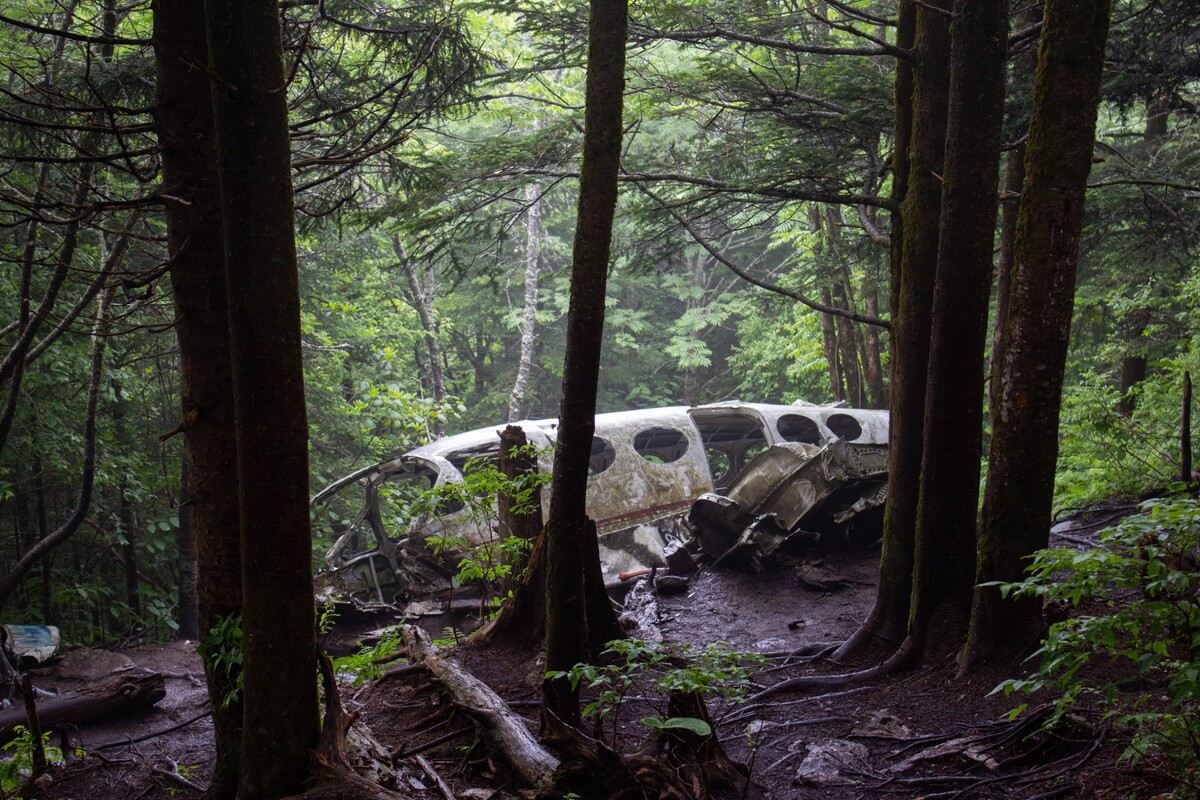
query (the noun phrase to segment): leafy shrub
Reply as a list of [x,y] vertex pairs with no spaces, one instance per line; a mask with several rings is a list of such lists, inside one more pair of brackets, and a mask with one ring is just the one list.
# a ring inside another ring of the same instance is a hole
[[[406,512],[414,516],[427,516],[441,522],[442,534],[426,537],[436,553],[453,553],[457,558],[456,579],[460,584],[472,583],[483,588],[486,605],[496,610],[520,576],[513,573],[513,566],[532,545],[531,541],[499,529],[497,507],[498,498],[505,497],[511,502],[514,515],[532,514],[539,500],[541,489],[551,480],[548,473],[535,471],[510,479],[500,472],[494,460],[477,458],[465,462],[462,481],[443,484],[424,491]],[[514,454],[545,458],[548,454],[531,445],[514,449]],[[445,509],[459,509],[451,514]]]
[[1137,401],[1133,415],[1127,418],[1118,413],[1119,391],[1113,380],[1094,374],[1088,374],[1064,392],[1061,427],[1062,434],[1056,479],[1055,498],[1065,506],[1079,506],[1112,496],[1130,496],[1142,492],[1147,485],[1166,485],[1177,473],[1179,410],[1183,365],[1162,363],[1155,365],[1161,369],[1132,390]]
[[[1060,691],[1056,718],[1084,703],[1099,708],[1106,717],[1131,728],[1134,736],[1124,756],[1133,763],[1152,752],[1164,755],[1180,783],[1196,788],[1200,758],[1200,717],[1196,705],[1200,692],[1200,502],[1190,496],[1144,502],[1142,514],[1131,516],[1102,534],[1099,547],[1086,551],[1053,548],[1036,553],[1026,581],[1001,587],[1008,594],[1038,597],[1087,611],[1052,625],[1042,647],[1034,654],[1041,659],[1031,677],[1003,682],[999,688],[1006,692]],[[1114,667],[1121,677],[1113,679],[1104,671],[1085,669],[1102,661]]]
[[[0,796],[9,797],[23,786],[32,774],[33,764],[34,736],[26,726],[18,725],[14,727],[15,737],[1,748],[12,757],[0,761]],[[64,757],[61,749],[48,744],[50,732],[44,732],[41,737],[47,764],[60,764],[64,762]],[[76,755],[82,755],[82,751],[76,751]]]
[[596,699],[584,706],[583,717],[593,717],[598,725],[607,718],[617,730],[619,712],[638,683],[648,678],[663,700],[659,715],[640,718],[642,724],[655,729],[684,729],[706,736],[710,731],[705,721],[689,717],[672,717],[665,714],[666,699],[673,694],[716,695],[727,698],[742,698],[749,686],[751,670],[763,664],[762,655],[736,652],[723,642],[713,642],[698,650],[688,645],[654,643],[635,639],[610,641],[603,653],[615,657],[614,663],[606,665],[577,664],[566,672],[547,672],[547,679],[567,678],[575,689],[584,681],[588,688],[597,692]]
[[378,661],[395,653],[400,644],[399,626],[386,628],[377,643],[370,646],[363,646],[354,654],[334,659],[333,663],[335,674],[349,678],[356,687],[366,682],[378,679],[382,673],[382,668]]
[[231,614],[219,618],[200,643],[197,649],[211,672],[224,675],[228,684],[231,688],[226,696],[220,699],[222,708],[226,708],[239,701],[243,687],[244,678],[242,669],[244,661],[242,614]]

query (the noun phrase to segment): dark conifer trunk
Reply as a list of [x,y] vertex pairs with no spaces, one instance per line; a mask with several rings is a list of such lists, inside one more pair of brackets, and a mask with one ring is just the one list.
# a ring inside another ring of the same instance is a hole
[[[882,350],[879,329],[873,325],[866,325],[864,332],[864,357],[865,377],[870,400],[870,407],[879,409],[887,407],[887,390],[884,383],[881,354]],[[878,297],[878,290],[873,276],[868,272],[863,287],[863,310],[869,316],[879,318]]]
[[951,29],[950,82],[940,228],[934,296],[916,532],[914,586],[910,633],[921,652],[923,643],[936,647],[932,634],[952,637],[947,643],[959,646],[966,631],[974,574],[984,395],[984,364],[1003,121],[1008,0],[959,0],[955,5]]
[[273,0],[208,0],[205,4],[225,245],[226,275],[238,461],[243,601],[243,717],[242,758],[238,797],[242,800],[268,800],[300,792],[309,771],[309,752],[318,742],[317,666],[308,495],[309,489],[308,448],[287,101],[278,4]]
[[[210,81],[205,69],[208,53],[202,4],[185,0],[155,0],[153,7],[157,78],[156,123],[162,154],[163,188],[181,370],[181,418],[186,440],[188,484],[186,512],[195,538],[197,622],[201,639],[223,619],[240,616],[242,607],[240,526],[238,506],[237,453],[233,403],[225,265]],[[210,800],[231,800],[236,794],[241,750],[242,708],[240,700],[224,702],[235,693],[235,677],[205,661],[205,668],[215,729],[216,759],[209,790]]]
[[[615,619],[587,619],[585,609],[598,607],[584,598],[590,559],[598,557],[594,528],[586,516],[586,489],[594,426],[612,226],[616,203],[621,141],[627,14],[626,0],[591,0],[586,96],[586,116],[576,233],[575,237],[560,418],[547,537],[546,611],[547,629],[547,671],[567,670],[587,656],[589,626],[602,631],[616,625]],[[543,709],[571,725],[579,722],[578,693],[564,680],[546,681],[543,686]],[[608,617],[614,617],[611,606],[605,605]]]
[[1003,330],[1007,319],[1013,260],[1015,251],[1016,223],[1019,211],[1020,192],[1024,178],[1024,143],[1010,149],[1005,158],[1005,179],[1001,215],[999,253],[996,269],[995,308],[988,376],[988,400],[989,418],[994,423],[999,395],[1001,365],[1003,361]]
[[190,485],[188,467],[188,458],[186,451],[180,465],[179,522],[177,541],[177,550],[179,581],[178,591],[179,595],[178,624],[177,638],[194,641],[199,639],[200,633],[197,602],[196,545],[190,499]]
[[[1060,400],[1073,305],[1077,259],[1087,177],[1090,170],[1109,15],[1108,0],[1047,0],[1026,157],[1026,178],[1022,193],[998,410],[994,426],[982,516],[977,583],[1019,580],[1027,556],[1047,543],[1057,454]],[[975,593],[968,653],[973,657],[993,657],[1027,645],[1042,625],[1038,602],[1002,601],[996,587],[980,587]]]
[[[821,318],[823,349],[823,354],[826,361],[832,401],[836,402],[845,400],[845,391],[839,359],[837,334],[835,321],[832,314],[822,314]],[[832,292],[829,288],[822,288],[820,292],[821,302],[827,306],[833,306],[834,302]]]
[[874,639],[895,648],[906,636],[912,590],[915,525],[918,500],[925,388],[938,239],[948,86],[949,40],[949,0],[921,4],[905,0],[899,8],[898,46],[913,49],[913,61],[898,63],[896,82],[896,124],[893,186],[899,206],[899,220],[893,219],[892,272],[892,349],[890,391],[889,478],[879,582],[875,604],[864,626],[838,652],[837,657],[847,657]]

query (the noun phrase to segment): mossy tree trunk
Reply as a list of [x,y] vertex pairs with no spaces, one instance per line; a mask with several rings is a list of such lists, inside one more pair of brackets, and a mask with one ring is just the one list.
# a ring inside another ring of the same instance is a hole
[[906,638],[914,562],[914,536],[919,489],[923,413],[940,214],[949,60],[949,0],[918,4],[905,0],[899,7],[897,45],[913,51],[912,60],[897,63],[893,191],[899,219],[893,218],[892,269],[892,351],[890,385],[889,484],[886,504],[879,586],[874,607],[859,632],[838,650],[837,658],[848,657],[873,640],[894,648]]
[[[1000,392],[990,454],[982,516],[977,583],[1019,580],[1027,556],[1048,543],[1062,384],[1072,315],[1077,261],[1087,179],[1090,170],[1110,10],[1108,0],[1046,0],[1026,158],[1009,313],[1005,330]],[[1003,656],[1028,644],[1042,626],[1038,602],[1003,601],[996,587],[980,587],[975,592],[967,658]]]
[[912,605],[909,628],[917,653],[937,648],[943,636],[957,649],[966,633],[974,574],[984,395],[985,352],[1003,124],[1008,20],[1008,0],[961,0],[955,4],[951,28],[950,78],[940,224],[925,407],[919,505],[917,511]]
[[[240,525],[238,505],[237,448],[233,401],[224,251],[210,79],[202,67],[208,59],[203,5],[189,0],[156,0],[152,5],[157,76],[155,121],[162,153],[162,182],[181,369],[181,416],[186,441],[187,513],[195,542],[197,621],[201,638],[223,619],[242,614]],[[205,669],[215,729],[216,758],[208,796],[213,800],[229,800],[236,795],[241,750],[242,702],[224,702],[235,692],[235,677],[205,661]]]
[[300,330],[300,310],[285,78],[278,4],[273,0],[206,0],[205,9],[214,100],[217,158],[223,216],[234,404],[237,435],[243,595],[243,733],[239,799],[279,798],[302,790],[318,735],[317,664],[308,500],[308,445]]
[[[546,614],[547,634],[546,668],[552,671],[566,671],[588,655],[588,628],[607,629],[616,619],[587,619],[585,609],[599,607],[585,598],[589,568],[588,561],[598,556],[594,527],[586,517],[586,490],[594,426],[610,247],[620,161],[627,16],[627,0],[591,0],[590,10],[584,142],[567,327],[566,352],[550,515],[547,530]],[[578,692],[564,680],[546,680],[543,685],[543,710],[573,725],[579,722]],[[608,617],[614,614],[606,604]]]

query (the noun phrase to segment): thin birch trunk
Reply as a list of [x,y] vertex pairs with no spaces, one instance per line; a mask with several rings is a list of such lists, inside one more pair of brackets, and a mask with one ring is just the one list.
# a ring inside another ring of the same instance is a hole
[[538,283],[540,271],[539,256],[541,234],[540,219],[542,186],[539,181],[526,186],[526,224],[525,277],[520,355],[517,374],[509,401],[508,422],[514,422],[522,418],[524,399],[531,368],[536,338],[536,315],[538,300]]

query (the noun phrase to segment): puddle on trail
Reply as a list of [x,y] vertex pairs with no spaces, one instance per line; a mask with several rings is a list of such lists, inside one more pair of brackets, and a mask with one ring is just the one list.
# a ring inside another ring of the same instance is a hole
[[[658,596],[662,633],[667,640],[694,645],[723,640],[739,650],[762,652],[788,651],[810,643],[844,641],[870,612],[877,576],[879,553],[874,549],[867,551],[841,551],[806,555],[797,559],[799,563],[758,574],[717,569],[706,569],[693,578],[686,594]],[[814,588],[813,573],[829,580],[827,589]]]

